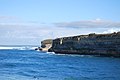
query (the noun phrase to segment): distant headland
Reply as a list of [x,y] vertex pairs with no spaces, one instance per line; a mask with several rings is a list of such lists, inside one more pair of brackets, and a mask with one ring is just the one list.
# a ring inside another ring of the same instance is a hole
[[82,35],[67,37],[58,38],[54,39],[49,39],[41,41],[41,48],[38,49],[42,51],[55,52],[57,54],[72,54],[87,55],[92,55],[103,56],[107,56],[120,57],[120,32],[113,32],[115,33],[103,34],[97,34],[93,33],[86,35]]

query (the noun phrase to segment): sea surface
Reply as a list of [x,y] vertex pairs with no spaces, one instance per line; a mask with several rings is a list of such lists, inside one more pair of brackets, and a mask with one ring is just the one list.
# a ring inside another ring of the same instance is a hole
[[104,57],[98,57],[78,55],[61,55],[50,53],[43,52],[37,51],[34,50],[35,47],[33,46],[1,46],[0,49],[0,80],[120,80],[120,58]]

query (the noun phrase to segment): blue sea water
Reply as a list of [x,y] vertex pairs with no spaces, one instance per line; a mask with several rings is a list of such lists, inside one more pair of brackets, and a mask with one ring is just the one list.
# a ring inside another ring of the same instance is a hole
[[120,60],[119,58],[103,57],[82,56],[78,55],[59,55],[37,51],[26,49],[27,50],[11,49],[1,49],[0,52],[0,80],[120,80]]

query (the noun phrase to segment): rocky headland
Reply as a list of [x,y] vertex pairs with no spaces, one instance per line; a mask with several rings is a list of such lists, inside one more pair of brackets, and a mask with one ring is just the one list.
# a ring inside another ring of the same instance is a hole
[[82,35],[69,37],[64,37],[51,40],[45,40],[41,42],[41,46],[43,51],[55,52],[57,54],[72,54],[87,55],[92,55],[105,56],[109,56],[120,57],[120,32],[114,32],[116,33],[104,34],[96,34],[94,33],[86,35]]
[[41,47],[36,48],[35,50],[40,50],[41,51],[48,52],[48,51],[52,46],[52,41],[54,40],[50,39],[46,39],[46,40],[41,41]]

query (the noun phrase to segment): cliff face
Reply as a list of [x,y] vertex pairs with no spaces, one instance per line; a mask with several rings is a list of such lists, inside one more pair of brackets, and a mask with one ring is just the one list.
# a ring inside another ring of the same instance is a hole
[[48,48],[49,50],[52,46],[52,39],[47,39],[42,41],[41,42],[41,50],[44,51],[48,51]]
[[58,38],[53,40],[52,47],[48,50],[56,53],[70,54],[74,54],[89,55],[96,55],[111,56],[120,57],[120,32],[116,33],[108,34],[94,34],[84,35],[69,37]]

